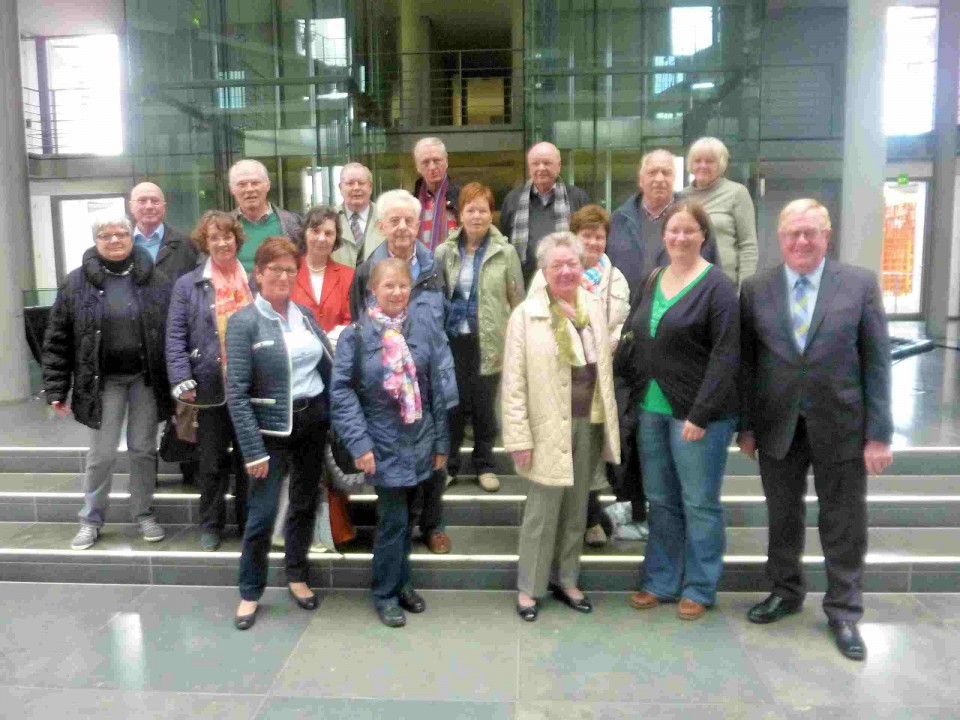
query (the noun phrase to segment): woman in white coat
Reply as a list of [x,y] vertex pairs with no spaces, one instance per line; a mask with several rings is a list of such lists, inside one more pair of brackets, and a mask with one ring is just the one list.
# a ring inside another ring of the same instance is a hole
[[546,282],[515,309],[508,324],[502,385],[503,433],[505,449],[512,454],[518,473],[530,480],[520,535],[517,613],[526,621],[536,620],[539,608],[537,601],[549,588],[555,597],[579,612],[591,612],[593,606],[578,586],[579,565],[586,520],[587,499],[599,457],[617,463],[620,443],[605,306],[581,286],[584,257],[583,244],[570,232],[559,232],[546,236],[537,247],[537,260]]

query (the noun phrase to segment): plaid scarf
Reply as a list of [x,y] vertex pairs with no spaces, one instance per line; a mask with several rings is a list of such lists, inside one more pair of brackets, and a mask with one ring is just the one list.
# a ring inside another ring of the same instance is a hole
[[[445,175],[437,191],[433,196],[434,202],[434,210],[431,231],[431,238],[428,246],[431,252],[435,252],[438,247],[443,243],[447,235],[446,196],[449,184],[449,177]],[[426,180],[421,185],[418,199],[422,207],[426,207],[428,199],[428,192]]]
[[603,275],[609,265],[609,261],[605,253],[594,266],[584,271],[581,280],[581,284],[586,290],[592,294],[598,294]]
[[[458,284],[454,282],[454,291],[451,300],[447,317],[446,330],[449,337],[456,337],[461,335],[461,328],[463,321],[467,321],[470,334],[478,335],[478,285],[482,261],[489,244],[489,234],[476,250],[473,256],[473,275],[470,296],[466,298],[460,293]],[[460,271],[462,274],[466,256],[465,241],[462,233],[458,245],[460,260]]]
[[[530,197],[533,186],[532,181],[527,181],[520,195],[517,211],[514,218],[511,241],[515,247],[522,262],[526,261],[529,238]],[[554,198],[552,206],[556,222],[554,231],[561,231],[569,229],[570,211],[568,198],[564,182],[558,177],[554,187]]]
[[387,317],[378,304],[368,307],[368,315],[378,329],[383,328],[383,386],[388,395],[399,402],[402,423],[411,425],[422,418],[422,409],[421,398],[414,361],[402,332],[402,326],[408,316],[405,310],[395,318]]

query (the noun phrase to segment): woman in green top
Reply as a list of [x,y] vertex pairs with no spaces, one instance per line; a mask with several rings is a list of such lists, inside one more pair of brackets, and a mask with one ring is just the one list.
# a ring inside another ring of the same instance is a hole
[[640,458],[646,493],[650,503],[648,518],[650,533],[645,555],[641,589],[630,601],[639,610],[679,600],[678,616],[690,620],[699,618],[716,599],[716,588],[722,569],[725,533],[720,491],[729,445],[736,426],[738,409],[739,319],[737,289],[723,272],[700,255],[711,228],[704,208],[683,200],[668,210],[664,220],[664,242],[671,263],[655,271],[642,286],[639,305],[624,330],[633,333],[635,353],[631,364],[635,371],[630,383],[637,403]]

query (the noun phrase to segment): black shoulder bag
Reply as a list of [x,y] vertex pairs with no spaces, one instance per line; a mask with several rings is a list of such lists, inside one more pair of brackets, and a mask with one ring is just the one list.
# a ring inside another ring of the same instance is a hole
[[656,266],[645,280],[636,296],[624,325],[624,329],[613,357],[612,368],[615,376],[621,378],[629,383],[633,375],[633,368],[636,346],[636,342],[631,325],[635,314],[642,303],[644,296],[651,291],[662,268]]
[[[364,473],[357,470],[354,458],[340,437],[331,431],[329,444],[325,450],[325,464],[330,472],[331,483],[334,488],[347,494],[359,490],[364,484]],[[354,353],[351,377],[351,385],[359,397],[361,384],[361,368],[363,347],[360,322],[353,323],[354,331]]]

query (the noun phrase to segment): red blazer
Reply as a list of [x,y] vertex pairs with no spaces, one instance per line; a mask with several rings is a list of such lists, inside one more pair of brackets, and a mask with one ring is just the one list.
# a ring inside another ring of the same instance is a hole
[[354,275],[354,268],[328,260],[320,299],[315,298],[306,259],[302,257],[295,285],[291,294],[291,299],[310,309],[324,332],[329,332],[336,326],[349,324],[351,320],[349,305],[349,291]]

